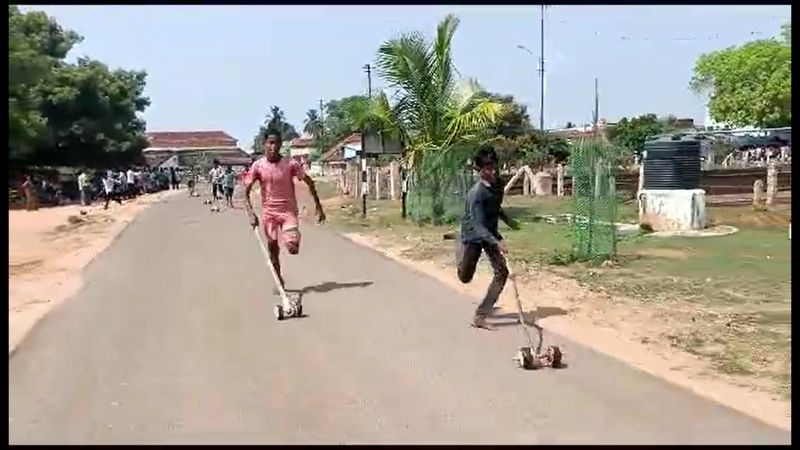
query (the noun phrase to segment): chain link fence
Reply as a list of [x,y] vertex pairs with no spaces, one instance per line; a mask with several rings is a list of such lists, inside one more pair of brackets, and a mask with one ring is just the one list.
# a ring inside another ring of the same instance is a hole
[[571,228],[571,233],[573,244],[573,256],[576,260],[599,264],[616,256],[617,242],[615,223],[617,216],[617,196],[615,190],[614,170],[617,153],[613,147],[596,140],[584,140],[574,146],[571,157],[571,163],[573,175],[574,211]]
[[420,158],[416,166],[409,175],[407,197],[407,210],[409,218],[417,225],[426,223],[436,225],[451,224],[458,223],[464,212],[464,200],[469,189],[476,182],[476,177],[469,165],[471,149],[452,149],[447,152],[429,152]]

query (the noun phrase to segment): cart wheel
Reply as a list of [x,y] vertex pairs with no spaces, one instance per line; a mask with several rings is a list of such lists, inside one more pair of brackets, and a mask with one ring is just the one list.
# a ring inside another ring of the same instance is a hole
[[274,314],[276,318],[276,319],[280,321],[284,319],[284,314],[283,307],[280,305],[275,305],[274,310]]
[[295,317],[301,317],[303,316],[303,312],[302,305],[298,305],[297,307],[296,305],[296,310]]
[[521,367],[526,370],[530,370],[534,369],[534,359],[532,351],[530,347],[523,347],[519,349],[518,357],[518,361]]
[[550,346],[547,350],[548,359],[549,359],[551,367],[558,368],[562,366],[562,353],[559,347],[555,346]]

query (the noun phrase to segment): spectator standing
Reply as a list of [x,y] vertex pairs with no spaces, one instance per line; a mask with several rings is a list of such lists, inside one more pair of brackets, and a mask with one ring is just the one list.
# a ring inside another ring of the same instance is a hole
[[80,196],[81,205],[85,207],[90,205],[90,187],[88,175],[87,175],[85,170],[81,170],[77,178],[78,185]]
[[26,203],[26,210],[30,211],[34,211],[38,210],[38,200],[36,191],[36,187],[32,177],[29,175],[27,175],[22,185],[25,197]]

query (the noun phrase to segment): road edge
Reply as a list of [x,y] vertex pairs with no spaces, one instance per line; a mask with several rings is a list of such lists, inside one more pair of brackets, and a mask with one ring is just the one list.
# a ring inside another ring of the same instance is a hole
[[[635,369],[641,370],[668,383],[678,386],[704,398],[737,411],[763,423],[783,430],[791,432],[791,415],[786,417],[759,409],[753,402],[755,396],[764,399],[761,394],[743,390],[724,381],[691,379],[691,376],[673,372],[661,372],[624,352],[620,354],[609,352],[604,346],[593,340],[572,331],[569,326],[548,326],[549,332],[554,333],[623,363]],[[358,238],[359,232],[351,233],[336,231],[336,234],[350,242],[377,253],[416,272],[428,276],[452,290],[459,292],[452,284],[452,280],[448,280],[438,271],[426,271],[419,263],[397,255],[392,252],[375,246],[363,239]],[[744,394],[742,401],[731,401],[729,396],[725,396],[725,391],[729,392],[734,391]]]
[[175,191],[167,191],[161,196],[143,205],[141,209],[134,214],[129,221],[120,223],[123,224],[116,230],[111,235],[81,267],[76,269],[77,274],[73,277],[69,277],[62,281],[72,283],[72,289],[67,294],[57,298],[52,299],[51,306],[42,310],[26,327],[22,328],[18,335],[13,339],[9,335],[9,351],[8,358],[11,359],[33,329],[46,317],[59,306],[63,303],[69,300],[79,293],[84,284],[83,273],[89,266],[101,256],[116,242],[121,238],[125,230],[139,218],[141,214],[148,210],[150,206],[160,203],[169,198],[182,192],[180,189]]

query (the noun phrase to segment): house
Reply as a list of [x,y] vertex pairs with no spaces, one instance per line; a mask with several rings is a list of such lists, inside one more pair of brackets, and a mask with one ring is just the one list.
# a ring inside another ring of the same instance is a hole
[[[595,136],[595,126],[590,124],[589,125],[579,126],[569,128],[550,130],[549,133],[565,139],[569,142],[573,142],[578,140]],[[615,124],[610,124],[604,119],[599,119],[597,126],[597,135],[604,139],[606,138],[609,130],[615,126]]]
[[289,153],[291,157],[302,164],[307,168],[310,166],[310,159],[312,154],[319,149],[317,142],[312,136],[304,135],[294,139],[289,144]]
[[329,169],[342,169],[349,160],[356,158],[358,153],[361,149],[361,143],[362,141],[360,133],[354,133],[338,142],[327,151],[325,153],[321,159],[323,167],[326,171]]
[[197,164],[209,167],[214,159],[232,158],[241,163],[245,158],[250,159],[250,155],[239,148],[237,140],[223,131],[191,131],[187,132],[147,132],[149,146],[143,150],[144,157],[150,167],[185,167]]

